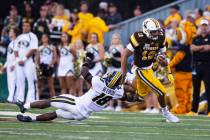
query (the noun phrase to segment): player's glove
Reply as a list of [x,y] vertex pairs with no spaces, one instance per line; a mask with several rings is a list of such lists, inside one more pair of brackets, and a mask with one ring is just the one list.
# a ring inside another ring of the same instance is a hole
[[89,57],[87,57],[84,62],[82,66],[86,66],[86,67],[90,68],[90,66],[91,66],[93,62],[92,61]]
[[174,79],[172,74],[170,72],[168,75],[168,79],[172,85],[173,83],[174,85]]

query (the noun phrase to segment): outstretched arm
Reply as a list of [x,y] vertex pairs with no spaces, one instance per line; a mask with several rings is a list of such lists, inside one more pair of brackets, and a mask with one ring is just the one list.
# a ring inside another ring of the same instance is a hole
[[89,71],[89,67],[92,62],[91,61],[88,57],[82,66],[81,70],[81,74],[86,81],[91,85],[93,84],[91,84],[92,78],[93,77]]
[[131,44],[129,44],[128,43],[127,48],[126,47],[123,51],[121,62],[121,69],[124,79],[126,74],[126,69],[127,61],[128,57],[133,54],[133,51],[129,49],[133,49],[132,48]]

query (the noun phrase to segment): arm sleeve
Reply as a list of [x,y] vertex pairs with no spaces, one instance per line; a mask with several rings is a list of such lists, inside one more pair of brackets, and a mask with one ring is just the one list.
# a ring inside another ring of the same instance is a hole
[[140,44],[139,45],[138,33],[136,32],[132,34],[129,41],[130,41],[130,44],[135,48],[139,46]]
[[31,44],[31,49],[38,49],[38,40],[36,35],[34,34],[32,35]]
[[95,89],[98,85],[99,82],[100,84],[100,77],[98,76],[93,76],[91,82],[92,88]]
[[170,67],[172,68],[176,66],[176,65],[182,61],[185,56],[185,53],[182,51],[178,51],[173,58],[169,64]]
[[14,42],[14,51],[18,51],[18,36]]
[[131,44],[130,42],[126,47],[126,48],[132,52],[134,52],[134,49],[132,45]]
[[159,52],[162,53],[166,53],[166,49],[167,51],[166,47],[164,47],[160,49]]

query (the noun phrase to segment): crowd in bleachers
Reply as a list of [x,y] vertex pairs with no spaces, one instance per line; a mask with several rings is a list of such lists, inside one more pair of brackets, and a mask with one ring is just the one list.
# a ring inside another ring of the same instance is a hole
[[[120,34],[117,33],[113,34],[110,44],[110,46],[104,46],[104,33],[112,29],[117,27],[116,24],[122,21],[122,17],[118,11],[117,7],[114,3],[100,2],[96,16],[89,12],[88,4],[85,0],[81,2],[79,9],[72,9],[71,12],[63,5],[55,2],[47,2],[40,7],[40,11],[34,11],[41,13],[38,19],[34,19],[34,12],[30,3],[24,3],[25,11],[24,15],[19,15],[17,7],[11,5],[8,16],[4,19],[2,32],[1,33],[1,45],[8,46],[11,40],[9,33],[10,29],[19,29],[19,33],[23,31],[21,29],[24,22],[30,23],[31,27],[31,31],[37,35],[39,43],[38,52],[34,56],[34,60],[36,64],[36,68],[38,79],[38,86],[39,96],[43,96],[46,87],[48,88],[49,90],[49,97],[56,95],[58,82],[55,78],[59,80],[60,94],[68,93],[77,96],[81,96],[90,87],[79,75],[79,69],[85,57],[90,57],[94,63],[93,64],[90,71],[92,75],[102,75],[109,71],[120,70],[120,59],[123,48],[127,44],[122,44]],[[168,54],[172,59],[177,50],[183,46],[191,46],[194,37],[199,34],[200,30],[199,27],[203,18],[210,22],[210,6],[208,6],[204,9],[192,9],[192,11],[186,11],[185,15],[180,15],[178,6],[171,6],[170,14],[166,20],[159,20],[165,30],[166,38],[169,50]],[[184,94],[179,89],[183,87],[176,73],[175,82],[179,82],[181,87],[175,87],[175,94],[179,104],[172,109],[174,113],[186,113],[190,111],[192,94],[191,92],[184,97],[180,97],[180,94]],[[157,101],[154,95],[150,95],[147,105],[147,112],[151,112],[151,109],[158,108]],[[159,68],[157,74],[161,81],[166,82],[164,69]],[[136,6],[133,12],[134,16],[141,16],[141,6]],[[117,105],[116,110],[121,110],[121,101],[116,101]],[[113,110],[114,103],[111,101],[109,109]],[[52,52],[49,58],[45,57],[49,50]],[[171,68],[176,68],[173,60],[170,64]],[[188,102],[183,103],[183,98],[187,98]],[[189,86],[188,89],[182,89],[185,90],[191,90],[192,86]],[[187,65],[191,66],[191,60]],[[8,101],[13,103],[13,99]],[[187,73],[192,71],[183,71]],[[47,81],[48,85],[46,86],[45,82]],[[16,34],[18,37],[18,32]]]

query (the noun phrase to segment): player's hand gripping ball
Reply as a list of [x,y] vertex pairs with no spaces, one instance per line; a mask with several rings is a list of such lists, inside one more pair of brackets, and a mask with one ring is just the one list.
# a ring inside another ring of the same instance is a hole
[[164,67],[168,65],[168,59],[166,54],[160,53],[162,54],[158,54],[157,59],[159,64]]

